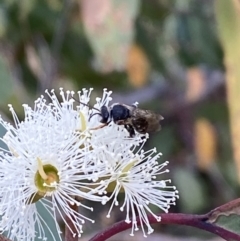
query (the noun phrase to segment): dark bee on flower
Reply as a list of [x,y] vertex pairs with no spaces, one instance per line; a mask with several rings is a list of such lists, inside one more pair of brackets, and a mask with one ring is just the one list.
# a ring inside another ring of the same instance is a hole
[[98,129],[103,127],[107,125],[112,121],[118,125],[122,125],[126,128],[129,133],[130,137],[135,137],[135,131],[141,134],[144,134],[159,131],[161,128],[160,121],[164,119],[161,115],[154,112],[150,110],[144,110],[137,107],[137,105],[128,105],[119,103],[115,103],[108,107],[104,105],[100,108],[99,113],[93,113],[100,115],[102,119],[100,121],[102,125],[92,129]]

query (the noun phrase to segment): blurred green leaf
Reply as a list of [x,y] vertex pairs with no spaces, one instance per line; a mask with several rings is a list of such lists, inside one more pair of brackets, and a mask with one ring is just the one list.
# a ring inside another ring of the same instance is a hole
[[[5,127],[4,129],[2,125],[0,125],[0,138],[2,138],[5,134],[6,132]],[[8,149],[5,143],[3,143],[0,139],[0,148]]]
[[1,84],[0,93],[0,103],[4,103],[13,93],[13,80],[9,69],[3,57],[0,54],[0,86]]
[[[128,55],[128,51],[133,42],[134,34],[135,36],[134,22],[138,13],[140,1],[134,0],[131,1],[125,0],[120,1],[116,0],[108,0],[101,2],[97,2],[94,0],[85,0],[81,1],[83,14],[82,13],[83,19],[82,17],[86,35],[94,53],[93,67],[100,72],[107,73],[114,71],[124,71],[126,66],[126,60]],[[98,21],[100,17],[102,21]]]
[[159,133],[153,134],[151,136],[151,141],[152,145],[156,147],[157,149],[158,150],[162,152],[164,156],[164,160],[174,152],[174,148],[177,146],[174,130],[174,128],[168,127],[164,127]]
[[174,182],[178,189],[180,198],[179,201],[182,208],[185,212],[196,212],[204,208],[208,203],[208,197],[203,187],[200,182],[193,173],[189,172],[189,170],[181,168],[175,168],[173,172],[173,178]]
[[0,3],[0,40],[3,36],[4,38],[5,33],[7,29],[7,17],[6,6],[5,8],[4,4]]
[[[56,240],[60,240],[59,235],[56,228],[55,222],[56,222],[46,209],[46,208],[42,207],[44,206],[39,202],[36,203],[37,209],[41,217],[43,221],[44,219],[45,225],[43,225],[45,234],[48,239],[49,240],[53,240],[52,235],[53,234]],[[38,241],[39,241],[39,237],[36,237],[35,240]],[[47,223],[47,227],[46,225]]]
[[35,6],[36,4],[36,0],[21,0],[21,4],[19,5],[20,7],[20,18],[21,20],[25,20],[26,19],[28,15],[32,10]]
[[190,3],[193,1],[189,0],[182,0],[180,1],[175,1],[175,5],[176,9],[178,9],[180,11],[189,11],[190,9]]
[[240,199],[237,199],[216,208],[209,213],[207,222],[214,224],[221,227],[225,229],[233,232],[237,234],[240,234],[240,228],[239,230],[240,224]]

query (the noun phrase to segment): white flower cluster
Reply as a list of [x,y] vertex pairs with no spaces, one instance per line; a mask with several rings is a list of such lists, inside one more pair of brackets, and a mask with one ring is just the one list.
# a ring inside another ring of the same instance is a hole
[[[75,92],[60,90],[61,100],[60,102],[53,91],[47,92],[47,98],[42,96],[36,100],[34,108],[23,104],[25,116],[23,121],[19,120],[11,105],[10,108],[15,124],[14,126],[0,119],[0,123],[7,131],[5,136],[0,140],[8,146],[0,151],[0,213],[1,217],[0,224],[0,232],[7,232],[10,239],[34,241],[35,237],[45,240],[45,233],[44,229],[48,228],[48,220],[44,220],[36,207],[36,203],[41,203],[54,220],[59,233],[59,237],[52,236],[52,240],[60,240],[61,232],[56,220],[59,215],[67,226],[69,219],[73,224],[74,228],[70,229],[73,235],[81,236],[84,220],[95,222],[82,214],[80,210],[84,208],[94,211],[91,207],[84,205],[81,200],[90,200],[104,204],[111,203],[107,217],[109,217],[113,207],[119,205],[121,211],[126,211],[126,222],[132,223],[131,235],[138,229],[137,215],[140,219],[140,226],[145,236],[153,231],[147,217],[147,212],[160,221],[160,217],[152,213],[150,205],[154,205],[166,212],[178,197],[175,187],[170,185],[170,180],[160,180],[160,175],[168,171],[165,167],[168,163],[159,164],[157,160],[160,156],[155,149],[144,152],[142,148],[148,136],[138,134],[132,139],[124,127],[112,123],[102,128],[95,128],[101,125],[99,121],[99,109],[104,105],[108,106],[111,99],[111,93],[104,89],[103,98],[97,98],[93,108],[89,107],[90,96],[92,89],[88,90],[84,89],[78,93],[77,101],[73,97]],[[124,201],[120,205],[118,200],[120,192],[124,194]],[[80,207],[79,213],[73,206]]]

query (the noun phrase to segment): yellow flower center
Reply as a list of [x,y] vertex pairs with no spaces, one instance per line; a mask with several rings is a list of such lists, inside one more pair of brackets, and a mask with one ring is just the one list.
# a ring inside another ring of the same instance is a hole
[[[133,167],[137,161],[138,160],[133,160],[122,169],[121,173],[118,174],[118,178],[116,179],[120,180],[118,179],[123,179],[123,177],[126,183],[128,178],[128,173]],[[116,187],[117,183],[117,180],[116,180],[112,182],[111,182],[106,189],[106,191],[110,193],[113,192]],[[121,186],[120,192],[124,192],[124,190]]]
[[35,175],[35,184],[38,190],[37,194],[41,196],[43,196],[50,192],[52,192],[56,190],[57,188],[57,184],[58,184],[60,179],[59,177],[57,168],[50,164],[47,164],[43,165],[42,160],[39,158],[37,158],[38,164],[38,170]]

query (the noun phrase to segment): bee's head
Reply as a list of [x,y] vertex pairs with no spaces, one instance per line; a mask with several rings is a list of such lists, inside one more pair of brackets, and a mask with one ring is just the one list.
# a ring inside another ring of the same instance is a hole
[[107,123],[109,122],[111,118],[110,114],[110,110],[109,107],[108,107],[104,105],[100,108],[100,111],[102,119],[99,121],[102,123]]

